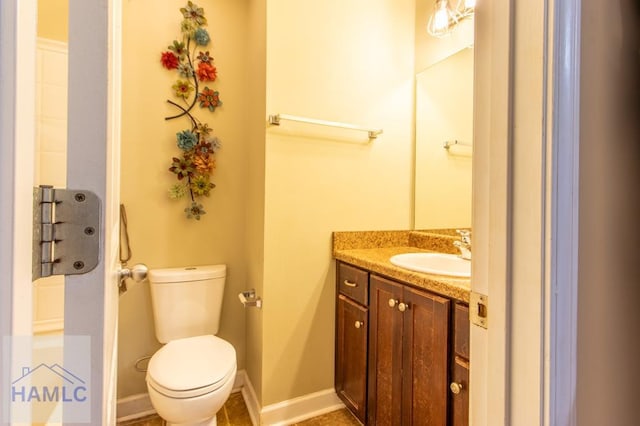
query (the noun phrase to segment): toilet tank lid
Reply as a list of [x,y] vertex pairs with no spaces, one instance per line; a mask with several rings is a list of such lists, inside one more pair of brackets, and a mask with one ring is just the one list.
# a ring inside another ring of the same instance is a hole
[[226,272],[226,265],[222,264],[218,265],[193,266],[174,268],[154,269],[150,270],[148,274],[150,282],[158,283],[181,282],[196,281],[214,278],[220,278],[225,276]]

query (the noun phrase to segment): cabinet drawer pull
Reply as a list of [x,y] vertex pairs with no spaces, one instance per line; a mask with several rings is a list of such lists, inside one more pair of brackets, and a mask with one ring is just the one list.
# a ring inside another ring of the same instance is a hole
[[389,307],[393,308],[398,304],[399,300],[395,299],[389,299],[388,302]]
[[354,288],[357,287],[358,284],[356,282],[352,282],[346,279],[345,279],[343,283],[347,286],[350,287]]
[[361,328],[364,324],[362,321],[355,321],[355,324],[354,324],[357,329]]
[[463,389],[463,384],[461,383],[452,382],[450,385],[450,389],[452,393],[456,395],[460,394]]

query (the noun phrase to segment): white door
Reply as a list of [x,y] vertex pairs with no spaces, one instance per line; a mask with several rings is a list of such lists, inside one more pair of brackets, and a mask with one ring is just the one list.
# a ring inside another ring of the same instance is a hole
[[[73,371],[75,362],[87,365],[86,375],[78,378],[86,386],[82,392],[71,395],[49,389],[49,401],[57,400],[62,403],[61,420],[66,424],[115,424],[116,346],[118,287],[119,166],[120,10],[119,2],[107,0],[69,0],[69,63],[67,167],[67,188],[92,191],[101,199],[99,265],[84,275],[67,276],[65,284],[64,352],[64,371]],[[18,342],[32,334],[31,279],[31,232],[35,109],[35,50],[37,11],[37,0],[3,0],[0,4],[0,134],[2,141],[0,156],[1,181],[0,186],[0,226],[1,320],[3,340],[0,398],[3,402],[1,423],[11,422],[12,398],[30,397],[29,393],[11,386],[17,381],[11,370],[19,363],[24,366],[27,360],[16,357]],[[66,406],[82,406],[83,419]],[[87,342],[87,353],[76,350],[78,341]],[[14,419],[12,423],[30,423],[21,418]],[[37,404],[37,398],[31,398],[32,404]]]
[[488,329],[471,326],[470,424],[474,426],[525,425],[574,425],[576,409],[577,251],[578,174],[580,59],[580,0],[541,0],[537,1],[478,2],[475,18],[476,79],[475,84],[473,182],[473,216],[474,248],[472,290],[489,296]]

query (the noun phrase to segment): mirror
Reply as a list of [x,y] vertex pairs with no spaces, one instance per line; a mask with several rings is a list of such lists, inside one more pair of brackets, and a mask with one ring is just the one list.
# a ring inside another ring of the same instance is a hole
[[415,190],[414,199],[415,229],[471,228],[471,187],[473,116],[473,48],[466,47],[423,70],[416,77]]

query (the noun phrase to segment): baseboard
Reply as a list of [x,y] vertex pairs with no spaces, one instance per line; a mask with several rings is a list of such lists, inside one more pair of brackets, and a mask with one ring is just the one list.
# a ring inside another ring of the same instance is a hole
[[64,319],[52,319],[48,320],[42,320],[34,321],[33,326],[33,332],[35,335],[50,334],[62,334],[64,330]]
[[336,391],[332,388],[266,406],[261,411],[261,416],[262,424],[266,425],[281,426],[292,424],[333,411],[344,408],[344,405],[335,392]]
[[240,390],[245,386],[248,381],[247,375],[245,370],[239,370],[241,371],[237,371],[234,383],[232,390],[232,393],[238,392],[242,391]]
[[117,402],[116,415],[118,423],[136,419],[157,413],[156,412],[151,403],[148,393],[142,393],[119,399]]
[[245,370],[241,370],[237,375],[236,382],[241,381],[242,385],[241,392],[250,417],[253,425],[254,426],[260,425],[260,414],[261,408],[257,396],[250,380]]

